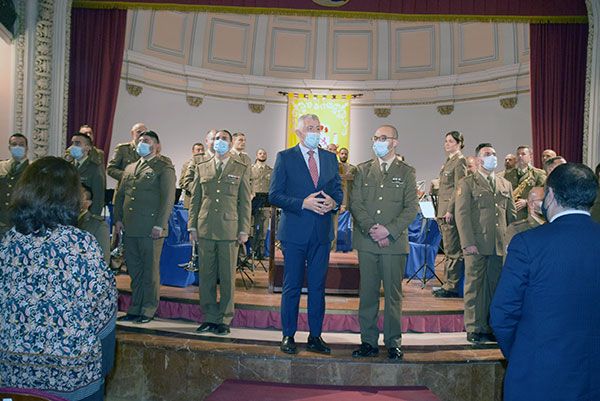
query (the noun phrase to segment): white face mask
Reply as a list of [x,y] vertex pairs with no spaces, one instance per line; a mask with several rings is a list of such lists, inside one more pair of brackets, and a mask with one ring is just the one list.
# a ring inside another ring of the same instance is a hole
[[491,171],[495,170],[497,166],[497,157],[494,155],[489,155],[491,156],[487,156],[483,157],[483,166],[486,170]]

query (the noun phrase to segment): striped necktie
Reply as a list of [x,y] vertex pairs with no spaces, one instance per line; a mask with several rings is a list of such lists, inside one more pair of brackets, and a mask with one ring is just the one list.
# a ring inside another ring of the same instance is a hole
[[314,150],[310,150],[307,152],[309,156],[308,161],[309,171],[313,182],[315,187],[317,186],[319,176],[316,161],[314,157]]

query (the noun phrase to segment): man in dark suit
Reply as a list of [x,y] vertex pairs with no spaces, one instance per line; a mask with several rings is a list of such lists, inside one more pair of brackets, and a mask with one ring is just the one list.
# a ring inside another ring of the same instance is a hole
[[504,385],[504,400],[553,401],[588,401],[600,399],[600,291],[600,272],[598,264],[600,257],[600,225],[592,221],[589,212],[595,198],[598,186],[597,179],[592,170],[582,164],[569,163],[558,166],[548,177],[542,209],[549,223],[516,235],[509,246],[507,258],[491,306],[491,324],[501,349],[508,362]]
[[300,143],[296,146],[278,153],[271,179],[269,198],[271,204],[281,208],[282,212],[277,237],[281,242],[284,256],[284,274],[281,313],[283,336],[281,347],[282,352],[293,354],[297,352],[294,336],[297,329],[298,312],[300,296],[306,269],[308,286],[308,319],[310,330],[307,347],[309,351],[329,354],[330,349],[321,337],[325,306],[324,290],[329,258],[329,249],[333,237],[332,214],[342,201],[343,196],[336,155],[323,149],[318,148],[321,126],[318,116],[309,114],[300,117],[296,131]]

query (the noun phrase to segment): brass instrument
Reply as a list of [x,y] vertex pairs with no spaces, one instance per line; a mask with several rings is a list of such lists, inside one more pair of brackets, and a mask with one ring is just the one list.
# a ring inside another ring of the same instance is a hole
[[110,269],[116,274],[120,273],[123,266],[125,266],[124,250],[123,241],[123,236],[121,232],[116,233],[116,230],[113,234],[113,241],[111,245],[112,250],[110,254]]
[[179,264],[178,263],[178,267],[182,268],[187,271],[190,272],[198,272],[199,270],[199,262],[197,252],[197,243],[196,241],[192,241],[192,253],[191,258],[187,263]]
[[513,191],[513,200],[521,199],[524,192],[527,187],[528,186],[532,186],[534,185],[533,174],[533,169],[529,168],[527,172],[525,177]]

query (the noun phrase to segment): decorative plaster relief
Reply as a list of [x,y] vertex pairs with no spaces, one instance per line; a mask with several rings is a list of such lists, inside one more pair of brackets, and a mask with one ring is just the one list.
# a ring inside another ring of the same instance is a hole
[[143,91],[143,87],[137,85],[131,84],[127,84],[126,86],[127,92],[131,95],[135,97],[139,96],[142,92]]

